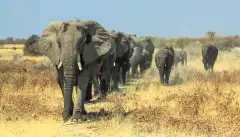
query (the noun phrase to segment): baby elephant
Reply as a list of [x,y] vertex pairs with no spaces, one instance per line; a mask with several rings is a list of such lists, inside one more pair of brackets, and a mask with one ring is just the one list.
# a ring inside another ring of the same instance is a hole
[[155,56],[155,63],[157,68],[158,68],[160,79],[161,84],[169,84],[169,78],[172,66],[173,66],[174,60],[174,51],[172,47],[164,47],[162,48],[161,48]]

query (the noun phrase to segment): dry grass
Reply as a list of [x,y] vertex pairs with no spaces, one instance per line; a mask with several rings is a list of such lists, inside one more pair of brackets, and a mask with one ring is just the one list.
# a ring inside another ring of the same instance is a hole
[[[240,60],[236,59],[234,55],[225,52],[220,54],[213,73],[204,72],[201,62],[201,58],[197,55],[192,57],[187,67],[182,67],[174,68],[171,74],[171,86],[164,86],[159,84],[158,74],[153,63],[153,67],[145,73],[143,77],[135,84],[130,86],[125,90],[126,94],[117,93],[113,93],[108,96],[106,101],[94,104],[88,104],[86,109],[90,112],[109,112],[110,116],[99,121],[94,122],[93,125],[99,127],[92,132],[105,136],[199,136],[227,136],[236,137],[240,135],[240,108],[239,104],[240,82]],[[61,122],[62,102],[62,97],[54,76],[54,70],[50,68],[45,70],[35,69],[35,66],[41,66],[43,63],[43,57],[32,58],[30,57],[23,57],[20,59],[13,59],[11,53],[6,53],[12,58],[0,60],[0,115],[1,121],[10,121],[8,122],[27,120],[31,119],[37,121],[39,120],[54,119]],[[47,126],[52,129],[57,123]],[[195,52],[192,48],[191,52]]]
[[24,48],[24,44],[4,44],[0,47],[3,49],[12,49],[14,47],[18,48],[22,48],[23,49]]
[[[56,85],[53,72],[51,70],[41,71],[37,70],[32,66],[36,66],[38,63],[35,61],[24,60],[23,62],[5,61],[0,61],[0,92],[1,96],[0,101],[0,105],[1,115],[8,120],[13,119],[25,118],[40,116],[44,116],[55,115],[59,113],[53,108],[48,108],[47,104],[41,104],[47,101],[49,95],[53,96],[55,92],[50,90],[53,90],[48,88],[56,87]],[[59,107],[59,100],[56,107]],[[54,103],[55,101],[51,102]]]

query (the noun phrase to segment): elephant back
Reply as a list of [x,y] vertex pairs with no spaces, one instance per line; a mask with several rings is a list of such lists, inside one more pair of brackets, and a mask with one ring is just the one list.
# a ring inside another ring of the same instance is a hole
[[141,45],[142,46],[144,50],[146,50],[151,54],[153,54],[155,47],[151,39],[146,37],[140,37],[135,39],[136,46],[140,46]]
[[205,57],[210,56],[208,55],[213,56],[217,56],[218,52],[218,51],[217,47],[211,44],[206,45],[202,46],[202,56]]

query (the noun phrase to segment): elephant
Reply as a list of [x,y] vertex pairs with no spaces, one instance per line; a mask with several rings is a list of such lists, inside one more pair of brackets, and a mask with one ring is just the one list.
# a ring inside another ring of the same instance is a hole
[[161,84],[169,84],[169,78],[173,64],[174,64],[174,59],[175,53],[173,48],[171,47],[162,47],[162,49],[161,47],[155,56],[155,63],[157,68],[159,72],[160,80]]
[[128,44],[129,50],[125,55],[126,60],[124,64],[123,63],[122,68],[120,73],[120,77],[122,80],[122,85],[126,85],[126,80],[127,74],[130,70],[131,66],[130,59],[131,58],[133,54],[133,50],[135,49],[131,48],[135,46],[135,42],[132,38],[132,37],[126,34],[125,33],[127,44],[126,42],[127,46]]
[[[54,21],[48,24],[48,26],[44,30],[38,42],[38,46],[39,52],[48,57],[55,66],[57,73],[57,82],[61,89],[64,100],[64,109],[62,114],[62,118],[64,122],[69,121],[72,116],[72,121],[87,120],[87,113],[84,106],[84,101],[86,94],[86,90],[89,82],[92,78],[96,76],[98,72],[102,65],[102,61],[111,53],[114,48],[113,40],[106,30],[96,21],[92,20],[73,20],[71,21]],[[73,103],[72,97],[73,86],[76,86],[76,91],[77,93],[75,103]]]
[[151,39],[147,37],[143,38],[145,39],[142,44],[143,44],[143,54],[142,52],[143,59],[141,60],[140,67],[140,72],[144,72],[143,71],[150,68],[151,66],[153,55],[155,47]]
[[130,59],[132,70],[132,76],[134,76],[136,75],[138,66],[140,67],[140,71],[141,73],[145,71],[145,70],[150,68],[152,61],[153,55],[155,48],[155,47],[152,41],[149,37],[141,37],[139,38],[133,37],[135,42],[135,46],[132,48],[134,49],[132,57]]
[[202,46],[202,63],[204,64],[204,68],[207,72],[207,70],[212,70],[213,72],[214,65],[218,55],[218,48],[212,44],[210,44]]
[[123,82],[122,84],[125,85],[126,83],[126,74],[127,72],[130,68],[130,57],[132,56],[133,50],[131,47],[135,44],[134,40],[129,37],[122,32],[110,31],[112,32],[110,32],[112,36],[115,40],[115,42],[117,46],[116,53],[116,57],[115,64],[112,69],[111,74],[112,72],[112,77],[113,85],[112,89],[115,90],[119,90],[120,77],[121,77]]
[[[114,30],[108,30],[109,33],[114,41],[116,47],[116,51],[111,55],[103,61],[102,66],[96,79],[100,79],[100,88],[101,94],[100,98],[103,99],[106,97],[107,93],[110,89],[117,90],[119,89],[118,86],[120,82],[120,78],[122,78],[123,85],[126,85],[126,73],[129,71],[130,67],[130,62],[129,60],[132,55],[133,51],[131,47],[135,44],[134,40],[121,32],[118,32]],[[87,91],[86,101],[88,101],[93,98],[92,97],[91,93],[92,87],[91,80],[90,82]],[[113,85],[111,88],[110,83],[111,78],[113,81]],[[97,84],[99,83],[94,83]]]
[[177,64],[181,62],[182,67],[183,65],[187,65],[187,52],[183,50],[176,50],[175,48],[175,50],[174,65],[177,66]]
[[[100,98],[102,99],[106,97],[107,93],[110,89],[110,81],[112,77],[116,78],[113,80],[116,80],[115,83],[117,82],[117,77],[118,75],[114,73],[118,73],[116,72],[112,72],[118,69],[117,68],[113,66],[117,65],[115,63],[117,55],[117,51],[115,51],[112,55],[108,55],[110,56],[104,60],[103,59],[103,63],[100,69],[99,74],[94,78],[101,81],[99,82],[101,83],[95,82],[95,84],[100,86],[100,92],[101,90]],[[108,30],[108,32],[112,38],[117,49],[114,50],[120,49],[121,51],[121,48],[117,48],[117,47],[121,45],[117,43],[119,42],[117,41],[121,40],[122,34],[120,33],[118,33],[114,30]],[[91,93],[92,87],[91,81],[89,81],[89,88],[87,90],[87,96],[86,101],[88,101],[93,98],[92,97]],[[123,52],[118,51],[121,53]]]
[[[103,60],[102,65],[100,69],[98,74],[93,79],[93,81],[89,81],[88,87],[87,90],[87,95],[85,99],[85,101],[90,101],[91,98],[92,100],[92,84],[94,84],[95,88],[98,87],[99,85],[100,89],[100,93],[95,89],[95,91],[94,96],[98,98],[104,99],[106,97],[108,90],[109,92],[110,85],[110,81],[112,68],[114,65],[114,64],[116,57],[116,51],[111,54],[109,54],[109,56]],[[99,83],[98,81],[99,79]]]

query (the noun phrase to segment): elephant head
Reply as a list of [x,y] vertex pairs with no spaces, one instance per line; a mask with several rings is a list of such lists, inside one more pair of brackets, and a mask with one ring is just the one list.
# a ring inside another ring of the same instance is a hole
[[146,56],[152,56],[152,55],[154,51],[154,45],[151,39],[147,37],[145,38],[143,38],[143,54],[141,55]]
[[124,56],[124,55],[129,49],[127,45],[127,41],[126,36],[121,32],[117,32],[112,30],[108,33],[110,33],[114,40],[117,47],[116,48],[117,54],[117,58],[120,58]]
[[[59,21],[50,23],[45,29],[39,40],[38,45],[39,52],[47,56],[57,68],[63,70],[64,83],[63,84],[64,106],[64,112],[71,114],[69,106],[72,100],[72,92],[74,84],[74,80],[76,79],[76,72],[85,68],[83,67],[96,60],[109,51],[111,48],[110,44],[106,44],[106,40],[101,40],[106,37],[100,37],[103,36],[108,36],[101,28],[97,22],[93,21],[88,21],[72,20],[74,21],[63,22]],[[97,35],[101,33],[101,36]]]
[[152,38],[147,37],[143,37],[142,39],[141,37],[141,43],[143,47],[142,58],[142,65],[144,68],[145,69],[149,68],[151,66],[152,58],[153,58],[152,56],[155,48],[153,43],[151,39]]

